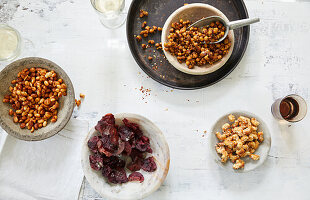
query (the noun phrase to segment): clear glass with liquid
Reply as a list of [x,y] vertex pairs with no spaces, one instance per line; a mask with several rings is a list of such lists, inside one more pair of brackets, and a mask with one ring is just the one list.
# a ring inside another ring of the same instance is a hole
[[113,29],[120,27],[125,21],[126,17],[126,14],[121,12],[124,10],[125,4],[125,0],[91,0],[91,3],[94,8],[98,14],[101,22],[104,26],[108,28]]
[[0,24],[0,61],[11,60],[15,58],[19,55],[21,47],[21,38],[19,32],[13,28],[9,26],[4,24]]
[[291,95],[286,96],[283,98],[277,99],[273,104],[271,108],[271,111],[274,117],[279,120],[283,122],[287,122],[292,123],[300,121],[306,116],[307,110],[307,105],[305,100],[301,97],[295,94],[291,94]]

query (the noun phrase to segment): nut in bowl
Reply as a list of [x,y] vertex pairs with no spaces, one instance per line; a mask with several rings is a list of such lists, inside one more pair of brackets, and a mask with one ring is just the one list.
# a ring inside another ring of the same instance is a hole
[[[115,115],[109,114],[105,115],[98,123],[95,128],[90,131],[85,140],[82,149],[82,165],[85,176],[92,187],[103,197],[109,199],[127,200],[132,199],[142,199],[158,189],[165,179],[169,169],[170,159],[169,147],[161,131],[149,120],[141,116],[133,114],[124,113]],[[126,143],[123,149],[123,143]]]
[[227,22],[229,21],[225,15],[219,10],[214,7],[207,4],[197,3],[192,4],[186,5],[178,9],[169,16],[164,25],[161,38],[165,55],[169,62],[177,69],[185,73],[195,75],[203,75],[211,73],[219,69],[227,62],[233,51],[234,45],[234,35],[232,30],[230,30],[226,39],[222,42],[218,44],[207,44],[209,40],[214,41],[213,35],[219,36],[225,31],[221,23],[215,22],[208,27],[205,27],[201,30],[193,27],[189,30],[186,29],[190,24],[205,17],[214,16],[219,16]]
[[72,83],[66,73],[56,64],[48,60],[41,58],[30,57],[18,60],[10,64],[1,71],[0,76],[2,83],[0,86],[0,96],[1,100],[0,113],[0,124],[7,133],[19,139],[31,141],[42,140],[52,136],[59,132],[66,125],[70,118],[74,107],[74,91]]
[[226,114],[216,121],[211,130],[210,145],[210,151],[214,157],[216,162],[217,163],[224,168],[238,172],[247,172],[253,170],[263,164],[267,157],[271,146],[271,137],[267,126],[263,120],[254,114],[243,111],[239,111]]

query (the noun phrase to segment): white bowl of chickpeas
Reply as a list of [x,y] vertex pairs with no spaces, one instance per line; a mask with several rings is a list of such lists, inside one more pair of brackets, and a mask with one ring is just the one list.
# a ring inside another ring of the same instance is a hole
[[15,61],[7,66],[1,71],[0,76],[1,83],[0,86],[0,125],[7,133],[21,140],[34,141],[46,139],[56,134],[63,129],[71,117],[75,103],[74,92],[73,86],[70,79],[63,69],[56,64],[46,59],[34,57],[25,58]]
[[224,115],[217,120],[211,129],[210,144],[210,151],[214,158],[215,162],[225,169],[236,172],[247,172],[255,169],[264,163],[268,156],[271,145],[271,138],[269,130],[267,126],[263,120],[255,114],[243,111],[235,111]]
[[225,31],[225,28],[221,22],[215,22],[211,23],[207,26],[200,29],[195,27],[188,29],[187,28],[191,24],[200,19],[211,16],[220,16],[227,22],[229,22],[228,18],[219,10],[216,8],[207,4],[197,3],[185,5],[173,12],[166,21],[163,29],[161,39],[165,55],[168,61],[177,69],[185,73],[193,75],[203,75],[211,73],[219,69],[227,62],[233,51],[234,45],[234,35],[233,30],[229,31],[228,35],[224,41],[218,44],[209,44],[209,42],[224,35]]

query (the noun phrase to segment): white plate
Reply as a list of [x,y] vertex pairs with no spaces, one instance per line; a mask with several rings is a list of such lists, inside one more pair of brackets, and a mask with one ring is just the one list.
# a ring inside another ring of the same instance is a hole
[[[234,111],[224,115],[216,121],[211,130],[210,143],[210,151],[216,163],[222,167],[228,170],[236,172],[247,172],[255,169],[261,165],[263,164],[267,157],[270,150],[271,144],[271,138],[269,130],[265,122],[261,118],[254,114],[244,111]],[[215,146],[219,141],[215,134],[217,132],[223,133],[222,132],[222,125],[226,123],[232,124],[230,123],[228,119],[228,114],[233,114],[236,118],[236,119],[240,116],[242,116],[250,118],[255,118],[261,123],[258,127],[258,131],[263,131],[264,135],[264,140],[259,146],[255,153],[256,154],[260,156],[260,159],[256,161],[248,157],[242,158],[242,159],[245,163],[245,165],[243,169],[234,170],[233,167],[233,163],[228,159],[227,163],[222,163],[221,160],[220,155],[216,152],[215,147]]]
[[124,184],[112,184],[108,183],[106,179],[102,176],[101,171],[96,171],[90,167],[89,158],[90,153],[87,143],[89,139],[93,136],[98,133],[94,128],[89,132],[83,144],[82,151],[82,165],[85,176],[88,181],[93,188],[103,197],[108,199],[123,200],[127,200],[140,199],[144,198],[152,193],[158,189],[165,179],[167,175],[169,169],[170,159],[170,155],[169,148],[164,136],[158,127],[153,123],[149,120],[139,115],[133,114],[123,113],[114,115],[116,120],[116,125],[123,125],[122,118],[127,118],[131,122],[139,124],[140,128],[143,132],[144,135],[150,138],[151,147],[153,151],[152,155],[155,159],[157,166],[157,170],[154,172],[147,172],[140,170],[139,172],[143,174],[144,178],[144,182],[128,182]]

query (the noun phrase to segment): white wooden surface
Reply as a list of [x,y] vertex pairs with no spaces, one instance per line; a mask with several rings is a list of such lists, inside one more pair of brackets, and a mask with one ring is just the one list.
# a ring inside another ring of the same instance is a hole
[[[245,0],[250,16],[261,18],[261,22],[252,26],[249,46],[243,59],[237,68],[224,80],[210,87],[193,91],[174,90],[159,84],[148,77],[138,67],[130,53],[126,39],[125,25],[116,30],[107,30],[100,23],[88,0],[0,0],[0,23],[7,23],[19,30],[24,39],[24,48],[20,57],[37,56],[52,60],[65,69],[73,81],[77,95],[81,92],[87,95],[79,110],[75,110],[74,117],[90,121],[91,127],[103,114],[125,112],[141,114],[156,123],[164,133],[170,146],[171,156],[171,167],[166,180],[160,189],[148,198],[149,200],[162,199],[303,199],[309,199],[310,174],[309,115],[301,122],[288,127],[280,125],[273,118],[270,112],[270,106],[275,99],[290,93],[297,93],[304,97],[310,106],[309,88],[310,80],[309,32],[310,2],[306,0],[302,1],[260,0]],[[237,109],[253,112],[265,119],[270,128],[272,137],[272,145],[269,157],[262,167],[252,172],[244,174],[236,174],[220,169],[211,158],[208,141],[209,129],[214,121],[222,114]],[[80,199],[85,200],[101,199],[86,181],[81,190]],[[141,86],[151,89],[150,95],[143,99],[144,95],[138,90]],[[8,63],[1,62],[0,70]],[[126,1],[127,10],[130,1]]]

